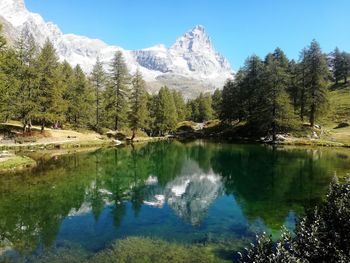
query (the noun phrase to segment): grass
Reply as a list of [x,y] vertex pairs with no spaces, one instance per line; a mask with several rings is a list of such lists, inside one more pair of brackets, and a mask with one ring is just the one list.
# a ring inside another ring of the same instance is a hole
[[335,89],[334,89],[329,93],[330,97],[330,111],[326,119],[325,120],[325,124],[328,126],[332,126],[329,128],[333,128],[338,124],[343,122],[345,123],[349,123],[350,121],[350,82],[349,84],[340,86]]

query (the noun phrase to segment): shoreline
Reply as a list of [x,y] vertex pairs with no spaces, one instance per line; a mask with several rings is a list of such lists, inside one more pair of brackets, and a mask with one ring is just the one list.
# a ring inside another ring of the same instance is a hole
[[35,153],[45,152],[50,153],[63,154],[70,154],[83,151],[88,151],[92,149],[97,149],[111,147],[123,146],[133,144],[141,144],[150,142],[163,141],[173,139],[181,141],[192,140],[198,140],[202,139],[215,142],[238,143],[236,144],[244,143],[263,144],[267,145],[284,146],[309,147],[343,148],[350,148],[350,145],[346,143],[317,139],[290,137],[287,139],[274,142],[250,138],[224,138],[209,136],[203,136],[203,134],[197,134],[197,136],[187,137],[183,136],[167,137],[141,137],[137,138],[132,142],[127,140],[118,145],[115,141],[108,139],[85,140],[69,141],[63,141],[43,143],[8,144],[0,144],[0,152],[10,151],[14,154],[4,160],[0,160],[0,174],[17,172],[36,167],[36,162],[34,158],[29,157]]
[[9,155],[3,158],[0,158],[0,174],[20,172],[21,171],[35,168],[37,165],[36,159],[31,157],[36,154],[45,154],[51,158],[57,155],[71,154],[73,153],[82,152],[104,148],[123,146],[133,144],[139,144],[158,141],[168,140],[170,138],[164,137],[142,137],[134,139],[134,142],[128,141],[124,141],[120,144],[116,144],[115,141],[108,139],[68,141],[62,141],[43,143],[6,144],[0,144],[0,156],[1,153]]

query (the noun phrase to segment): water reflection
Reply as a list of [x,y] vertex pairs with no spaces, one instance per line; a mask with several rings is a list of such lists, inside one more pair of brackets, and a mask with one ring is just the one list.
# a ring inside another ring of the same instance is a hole
[[48,247],[67,241],[77,243],[92,251],[96,251],[105,247],[114,239],[131,235],[159,236],[167,239],[194,242],[223,238],[228,239],[252,238],[256,231],[267,231],[275,234],[283,225],[293,226],[295,216],[303,212],[305,207],[317,204],[324,196],[333,174],[344,175],[350,170],[348,159],[349,154],[346,150],[275,148],[252,145],[236,145],[196,142],[183,144],[178,142],[162,142],[115,149],[106,149],[58,157],[41,163],[38,169],[28,174],[8,175],[0,177],[0,239],[6,250],[0,251],[0,255],[9,253],[9,247],[22,253],[31,252],[41,247]]

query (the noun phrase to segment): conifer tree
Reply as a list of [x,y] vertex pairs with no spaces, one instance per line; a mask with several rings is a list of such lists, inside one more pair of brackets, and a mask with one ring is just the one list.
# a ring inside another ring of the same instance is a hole
[[37,57],[38,49],[34,39],[32,35],[25,30],[23,30],[15,46],[16,48],[16,53],[18,62],[18,66],[16,71],[17,79],[19,82],[19,86],[16,98],[16,112],[21,120],[23,125],[23,132],[30,131],[32,118],[38,113],[38,106],[36,102],[38,93],[38,88],[39,73],[37,69]]
[[131,108],[129,120],[130,120],[130,127],[132,131],[132,135],[131,140],[135,138],[136,133],[138,129],[147,128],[147,123],[149,119],[149,115],[147,107],[147,99],[146,84],[142,77],[142,76],[138,69],[132,79],[132,89],[130,101],[131,103]]
[[294,115],[289,97],[287,93],[287,89],[290,82],[290,76],[288,70],[289,66],[289,62],[281,49],[277,48],[272,54],[268,54],[265,60],[265,68],[263,78],[264,85],[263,86],[263,102],[260,106],[260,115],[258,128],[262,130],[271,131],[274,142],[277,138],[276,136],[278,131],[291,125]]
[[[227,80],[223,88],[222,93],[222,101],[220,109],[220,119],[226,122],[231,122],[236,119],[237,115],[236,114],[234,101],[235,99],[235,93],[234,88],[235,90],[236,86],[233,80]],[[237,81],[237,76],[241,76],[238,74],[242,71],[238,71],[237,75],[236,76],[236,83]]]
[[220,115],[220,119],[227,122],[231,122],[235,120],[241,121],[247,118],[247,111],[246,107],[248,99],[247,99],[246,95],[245,85],[247,81],[246,72],[243,68],[238,71],[235,77],[235,80],[229,80],[226,82],[222,92],[222,101]]
[[69,86],[69,90],[67,91],[68,95],[68,117],[71,123],[77,128],[81,127],[85,127],[93,122],[92,118],[93,102],[93,93],[92,88],[89,82],[84,73],[78,64],[73,71],[73,80],[72,85]]
[[197,99],[198,101],[198,108],[199,112],[198,121],[200,122],[204,122],[209,120],[212,119],[213,113],[211,96],[209,95],[205,95],[201,93]]
[[74,73],[73,69],[69,63],[65,60],[60,66],[59,68],[61,81],[61,85],[63,97],[64,102],[66,106],[65,109],[65,115],[64,120],[68,122],[69,123],[71,123],[72,119],[71,118],[72,115],[70,111],[71,111],[72,90],[74,90],[73,85],[74,87]]
[[16,70],[18,66],[18,63],[15,52],[7,47],[5,37],[2,36],[2,26],[0,23],[0,95],[0,121],[7,121],[14,115],[15,111],[15,101],[18,86],[18,82],[16,76]]
[[343,76],[344,64],[344,59],[341,52],[338,47],[336,47],[332,55],[333,55],[331,62],[333,77],[335,81],[336,85],[341,80]]
[[164,135],[164,133],[172,131],[176,128],[177,120],[178,119],[175,105],[173,97],[171,91],[165,86],[160,89],[160,90],[157,97],[155,115],[156,113],[155,120],[155,126],[161,135]]
[[222,101],[222,91],[218,89],[216,89],[213,94],[212,97],[212,101],[213,117],[218,118],[219,118],[220,114],[221,107]]
[[290,76],[290,82],[289,82],[287,91],[291,98],[293,106],[294,112],[296,115],[298,112],[299,101],[300,93],[300,84],[298,72],[298,67],[299,65],[293,60],[292,59],[289,63],[288,69],[288,73]]
[[350,54],[346,52],[342,52],[343,63],[342,74],[342,78],[344,79],[344,83],[347,84],[349,75],[350,75]]
[[264,71],[264,67],[263,63],[259,57],[255,55],[249,57],[245,63],[243,71],[245,71],[246,77],[244,84],[245,88],[244,89],[244,96],[246,100],[247,118],[248,122],[254,122],[259,118],[260,114],[258,109],[260,104],[260,100],[261,98],[260,93],[262,85],[262,75]]
[[115,55],[112,61],[111,66],[111,71],[109,79],[109,83],[105,95],[106,103],[105,108],[108,116],[114,123],[114,129],[119,130],[123,126],[127,124],[128,111],[129,88],[129,73],[122,54],[119,50]]
[[106,76],[105,72],[103,68],[103,64],[98,57],[94,66],[91,75],[91,79],[94,90],[95,96],[95,100],[96,118],[96,122],[95,126],[96,130],[99,130],[101,122],[101,117],[103,101],[102,102],[103,97],[102,95],[105,88],[106,82]]
[[319,45],[317,41],[313,40],[310,45],[307,49],[305,54],[304,61],[306,67],[307,85],[307,91],[310,103],[309,116],[310,125],[313,127],[315,123],[318,113],[327,105],[328,99],[326,83],[328,76],[328,68],[325,55],[323,54]]
[[178,119],[176,120],[179,122],[183,121],[186,119],[187,115],[186,106],[183,95],[182,94],[180,91],[175,91],[175,89],[172,93],[176,109]]
[[39,72],[38,89],[38,95],[37,100],[38,110],[35,115],[36,119],[41,123],[41,131],[43,131],[46,124],[52,123],[56,123],[60,122],[64,120],[64,114],[66,105],[63,99],[63,94],[60,83],[59,72],[59,66],[58,57],[52,43],[48,39],[42,48],[38,58],[38,68]]

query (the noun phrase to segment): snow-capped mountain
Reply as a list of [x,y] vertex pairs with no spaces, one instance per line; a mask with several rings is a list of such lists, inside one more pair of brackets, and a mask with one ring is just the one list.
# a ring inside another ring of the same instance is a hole
[[4,23],[5,35],[9,37],[11,43],[24,30],[32,34],[39,45],[43,45],[47,38],[52,41],[56,49],[61,60],[66,60],[74,66],[78,63],[87,73],[90,72],[98,55],[107,67],[115,52],[119,51],[123,52],[124,57],[131,73],[135,72],[137,68],[141,71],[145,79],[148,83],[151,91],[157,90],[160,86],[165,84],[172,88],[180,89],[188,97],[194,96],[201,92],[212,91],[216,88],[221,88],[227,78],[232,78],[233,72],[227,60],[215,51],[211,41],[203,26],[197,26],[180,37],[176,41],[170,48],[160,45],[140,50],[133,51],[124,49],[120,47],[109,45],[100,40],[72,34],[64,34],[56,25],[51,22],[47,22],[38,14],[33,13],[27,10],[25,6],[24,0],[0,0],[0,22]]

